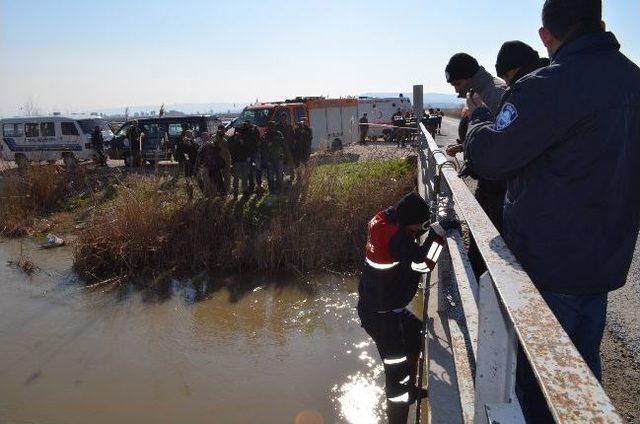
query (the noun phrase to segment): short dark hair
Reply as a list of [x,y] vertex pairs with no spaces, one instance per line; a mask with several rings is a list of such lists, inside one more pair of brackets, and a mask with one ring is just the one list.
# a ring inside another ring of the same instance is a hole
[[560,41],[565,41],[578,34],[597,31],[601,29],[602,9],[602,0],[546,0],[542,10],[542,22],[544,27],[549,30],[552,36]]

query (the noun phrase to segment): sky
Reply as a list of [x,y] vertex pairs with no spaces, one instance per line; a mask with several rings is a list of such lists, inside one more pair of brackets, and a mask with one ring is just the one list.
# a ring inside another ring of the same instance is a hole
[[[301,95],[347,96],[370,92],[410,92],[414,84],[423,84],[425,92],[454,93],[444,79],[444,68],[451,54],[467,51],[493,74],[496,54],[504,41],[518,39],[530,44],[541,53],[547,54],[538,37],[542,0],[367,0],[232,0],[113,0],[97,2],[84,0],[0,0],[0,115],[9,117],[30,101],[43,113],[82,111],[111,107],[181,103],[247,102],[284,99]],[[603,13],[608,29],[615,33],[622,45],[622,51],[636,63],[640,63],[640,0],[603,0]]]

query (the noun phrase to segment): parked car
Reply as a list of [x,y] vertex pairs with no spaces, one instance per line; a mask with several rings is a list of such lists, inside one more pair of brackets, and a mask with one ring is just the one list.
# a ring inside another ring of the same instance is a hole
[[[157,161],[172,160],[175,147],[183,131],[183,126],[188,126],[193,132],[198,142],[203,132],[215,133],[217,125],[222,122],[215,116],[207,115],[194,115],[190,116],[153,118],[142,118],[137,120],[141,131],[145,135],[142,139],[142,156],[144,161],[154,165]],[[119,128],[108,146],[108,154],[111,159],[124,159],[126,166],[133,166],[133,159],[131,153],[131,144],[127,134],[133,120],[129,120]]]
[[72,166],[83,160],[92,159],[94,152],[92,146],[90,134],[86,134],[75,117],[57,115],[51,116],[10,118],[0,120],[2,128],[2,143],[0,143],[0,156],[7,161],[13,161],[20,166],[26,166],[31,162],[63,160],[66,166]]

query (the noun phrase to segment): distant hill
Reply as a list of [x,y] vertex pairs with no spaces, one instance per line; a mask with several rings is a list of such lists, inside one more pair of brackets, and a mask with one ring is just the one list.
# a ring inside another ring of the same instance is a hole
[[[452,94],[432,93],[424,93],[423,97],[424,105],[439,108],[452,108],[457,107],[463,104],[464,100],[459,98]],[[361,94],[361,96],[374,97],[396,97],[401,93],[383,92],[379,92],[377,93],[367,93]],[[413,93],[402,93],[405,98],[413,99]]]

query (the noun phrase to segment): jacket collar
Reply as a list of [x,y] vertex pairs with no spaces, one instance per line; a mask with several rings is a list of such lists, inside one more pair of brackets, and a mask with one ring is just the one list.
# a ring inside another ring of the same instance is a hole
[[583,52],[586,53],[604,50],[620,50],[620,45],[614,34],[610,32],[599,31],[585,34],[563,44],[553,57],[552,63],[556,63],[557,61],[572,55]]
[[466,94],[470,89],[474,89],[475,92],[481,93],[489,87],[493,86],[494,77],[483,67],[481,65],[476,72],[469,80],[466,86],[462,87],[461,92],[457,93],[459,98],[466,98]]
[[549,66],[550,62],[548,58],[541,58],[527,65],[521,67],[514,77],[510,86],[512,86],[519,80],[523,77],[543,67]]

